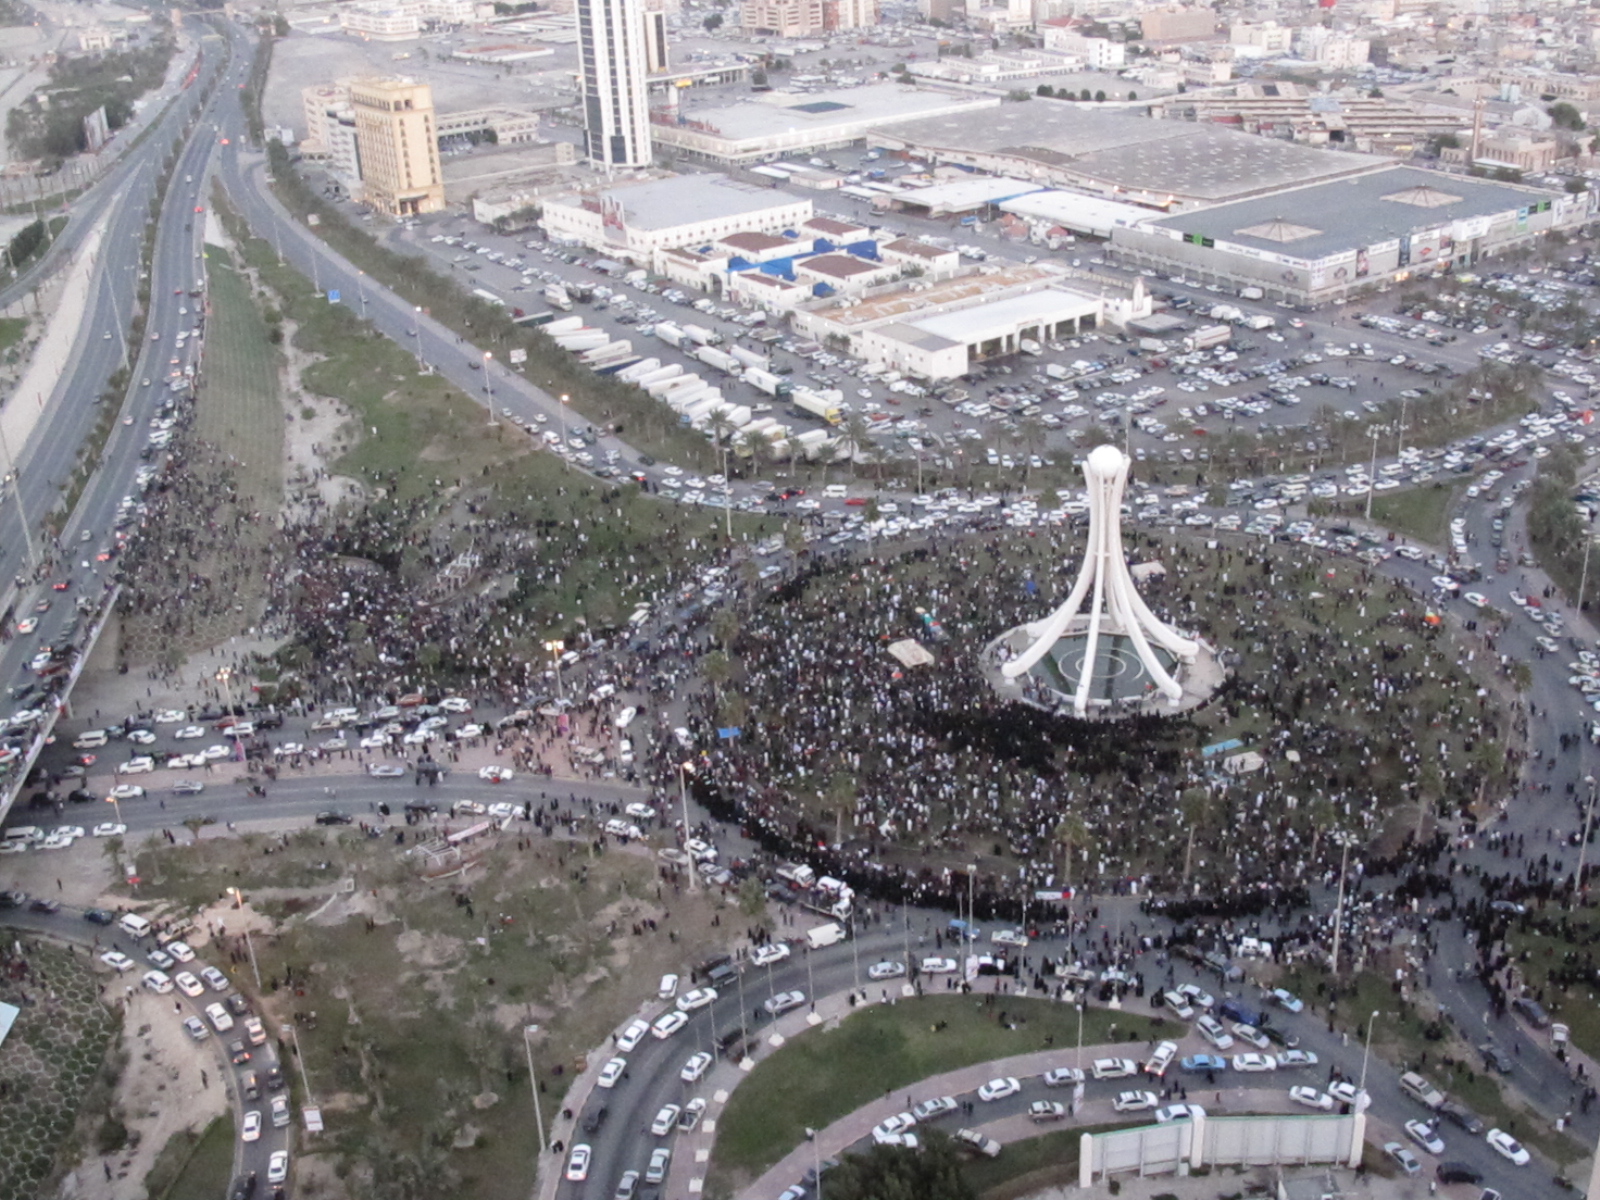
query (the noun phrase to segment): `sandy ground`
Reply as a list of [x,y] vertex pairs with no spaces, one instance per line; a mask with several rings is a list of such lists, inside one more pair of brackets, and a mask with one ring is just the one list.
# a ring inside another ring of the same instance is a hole
[[162,997],[134,988],[131,995],[123,1032],[130,1059],[116,1098],[128,1129],[138,1135],[138,1146],[110,1156],[88,1154],[78,1168],[63,1181],[60,1196],[74,1200],[147,1200],[145,1182],[155,1158],[171,1137],[186,1128],[198,1133],[216,1116],[228,1110],[229,1093],[209,1041],[198,1045],[185,1034],[170,997]]

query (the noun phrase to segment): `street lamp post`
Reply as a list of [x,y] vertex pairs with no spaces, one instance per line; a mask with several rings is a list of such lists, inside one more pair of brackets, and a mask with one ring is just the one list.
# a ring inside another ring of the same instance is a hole
[[687,761],[678,763],[678,770],[684,841],[684,850],[688,863],[690,892],[697,891],[696,873],[694,856],[688,845],[691,838],[687,802],[686,775],[693,770],[693,764]]
[[230,683],[232,672],[230,667],[222,667],[217,672],[215,677],[223,689],[224,697],[228,715],[234,715],[234,707],[231,695]]
[[486,350],[483,354],[483,366],[485,382],[485,388],[488,399],[489,426],[495,426],[499,424],[496,418],[492,384],[492,373],[493,353]]
[[546,1135],[539,1098],[537,1078],[532,1054],[531,1035],[539,1032],[540,1026],[535,1023],[523,1026],[523,1034],[530,1078],[530,1086],[541,1155],[547,1151]]
[[559,396],[558,416],[560,421],[561,439],[561,456],[563,460],[564,470],[570,471],[570,449],[567,443],[566,408],[569,401],[569,395],[564,393]]
[[1343,907],[1346,885],[1346,874],[1350,844],[1353,839],[1347,831],[1341,831],[1339,837],[1342,847],[1341,865],[1335,915],[1335,926],[1330,969],[1336,976],[1338,972],[1342,933]]
[[1368,476],[1367,493],[1365,507],[1365,519],[1370,522],[1372,515],[1372,507],[1375,490],[1375,472],[1376,456],[1378,447],[1379,431],[1375,426],[1369,431],[1372,441],[1372,450]]
[[552,657],[558,699],[563,698],[563,693],[560,669],[561,656],[564,651],[564,641],[559,639],[553,639],[544,641],[544,648]]
[[1597,785],[1594,775],[1585,775],[1584,782],[1588,789],[1588,795],[1580,843],[1580,850],[1576,878],[1579,897],[1586,891],[1584,882],[1587,848],[1596,796]]
[[1369,1015],[1364,1043],[1361,1072],[1358,1083],[1356,1099],[1358,1104],[1365,1087],[1373,1027],[1379,1015],[1379,1011],[1374,1011]]
[[414,340],[416,360],[419,372],[423,371],[424,365],[421,343],[420,319],[422,310],[420,306],[413,306],[413,327],[412,332]]

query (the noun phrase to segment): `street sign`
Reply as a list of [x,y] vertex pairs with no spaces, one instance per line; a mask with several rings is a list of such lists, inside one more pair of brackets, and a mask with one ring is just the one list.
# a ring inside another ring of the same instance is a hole
[[341,293],[337,290],[329,290],[327,294],[327,298],[330,303],[340,303]]
[[527,353],[525,349],[517,348],[509,351],[508,360],[512,365],[521,365],[527,361]]

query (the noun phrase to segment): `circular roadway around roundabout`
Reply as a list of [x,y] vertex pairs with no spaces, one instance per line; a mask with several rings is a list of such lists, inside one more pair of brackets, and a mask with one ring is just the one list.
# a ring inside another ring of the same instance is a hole
[[[1154,1124],[1154,1104],[1131,1112],[1116,1109],[1112,1101],[1124,1092],[1149,1092],[1163,1104],[1178,1101],[1180,1083],[1211,1116],[1269,1115],[1318,1116],[1292,1100],[1287,1089],[1296,1084],[1321,1085],[1327,1067],[1313,1054],[1304,1069],[1286,1068],[1258,1075],[1228,1070],[1212,1083],[1205,1075],[1178,1075],[1178,1057],[1216,1052],[1187,1023],[1132,1009],[1123,1018],[1127,1027],[1148,1028],[1149,1037],[1075,1046],[1060,1043],[964,1065],[899,1084],[814,1130],[794,1130],[795,1144],[752,1178],[747,1171],[730,1193],[737,1200],[772,1200],[796,1185],[806,1186],[823,1163],[872,1144],[875,1126],[931,1098],[953,1097],[958,1107],[927,1123],[945,1134],[970,1128],[1004,1146],[1063,1129]],[[706,1099],[704,1115],[690,1131],[604,1143],[583,1131],[598,1106],[612,1111],[611,1126],[632,1116],[646,1135],[655,1103],[629,1103],[623,1090],[644,1085],[626,1079],[607,1090],[597,1081],[616,1048],[598,1048],[565,1100],[565,1108],[576,1117],[559,1121],[550,1136],[565,1138],[562,1152],[545,1157],[536,1200],[576,1200],[594,1193],[606,1195],[628,1168],[642,1171],[654,1147],[670,1147],[669,1169],[657,1195],[698,1195],[707,1189],[715,1143],[738,1088],[796,1038],[827,1033],[884,1005],[933,1005],[942,998],[970,1000],[985,1011],[1057,1003],[1011,992],[1009,981],[980,976],[967,996],[940,991],[923,995],[905,981],[833,992],[765,1022],[744,1041],[748,1057],[736,1062],[718,1056],[693,1088],[670,1087],[660,1098],[683,1106],[692,1094]],[[1169,1037],[1179,1046],[1166,1079],[1147,1076],[1141,1067],[1157,1039]],[[587,1178],[575,1183],[564,1178],[574,1144],[594,1145]],[[1087,1072],[1084,1089],[1046,1086],[1044,1072],[1075,1065]],[[1135,1068],[1131,1075],[1098,1079],[1090,1069],[1096,1059],[1127,1059]],[[1020,1085],[1016,1092],[989,1104],[977,1092],[987,1081],[1010,1077]],[[1068,1112],[1045,1123],[1031,1116],[1028,1107],[1039,1100],[1060,1101]],[[639,1009],[635,1018],[649,1022],[674,1007],[672,1002],[650,1002]],[[1027,1024],[1017,1023],[1019,1041],[1026,1037]],[[667,1060],[675,1075],[678,1056]]]

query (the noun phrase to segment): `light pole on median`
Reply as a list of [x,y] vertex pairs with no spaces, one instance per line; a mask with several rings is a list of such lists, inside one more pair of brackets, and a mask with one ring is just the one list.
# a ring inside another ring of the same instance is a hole
[[1358,1112],[1360,1096],[1364,1093],[1373,1027],[1379,1015],[1379,1011],[1373,1011],[1369,1017],[1365,1036],[1361,1070],[1357,1088],[1356,1100]]
[[1372,515],[1372,508],[1375,489],[1375,470],[1376,456],[1380,431],[1375,427],[1369,430],[1372,441],[1372,447],[1371,460],[1369,468],[1365,509],[1365,519],[1370,522]]
[[564,650],[564,641],[557,639],[544,641],[544,649],[551,654],[553,663],[557,694],[558,700],[563,698],[560,668],[560,660]]
[[485,382],[485,388],[488,398],[488,425],[492,427],[499,424],[496,418],[492,385],[492,375],[493,353],[486,351],[483,355],[483,367]]
[[569,401],[569,395],[564,393],[559,396],[559,404],[558,413],[560,422],[561,438],[561,449],[560,453],[564,464],[564,470],[570,471],[570,449],[567,443],[566,408]]
[[530,1086],[541,1155],[547,1150],[546,1135],[539,1098],[537,1078],[532,1053],[531,1035],[538,1033],[541,1027],[535,1023],[523,1026],[523,1036],[530,1077]]
[[1335,924],[1330,969],[1334,975],[1338,973],[1342,934],[1343,911],[1349,850],[1354,836],[1347,831],[1339,831],[1338,838],[1343,847],[1335,914]]
[[413,327],[412,331],[414,339],[416,358],[419,372],[423,371],[424,365],[420,337],[420,319],[422,310],[420,306],[413,306]]
[[697,891],[695,862],[694,855],[688,844],[691,839],[691,835],[687,805],[686,776],[693,771],[693,762],[685,761],[678,764],[678,769],[684,840],[684,850],[688,863],[690,892]]

